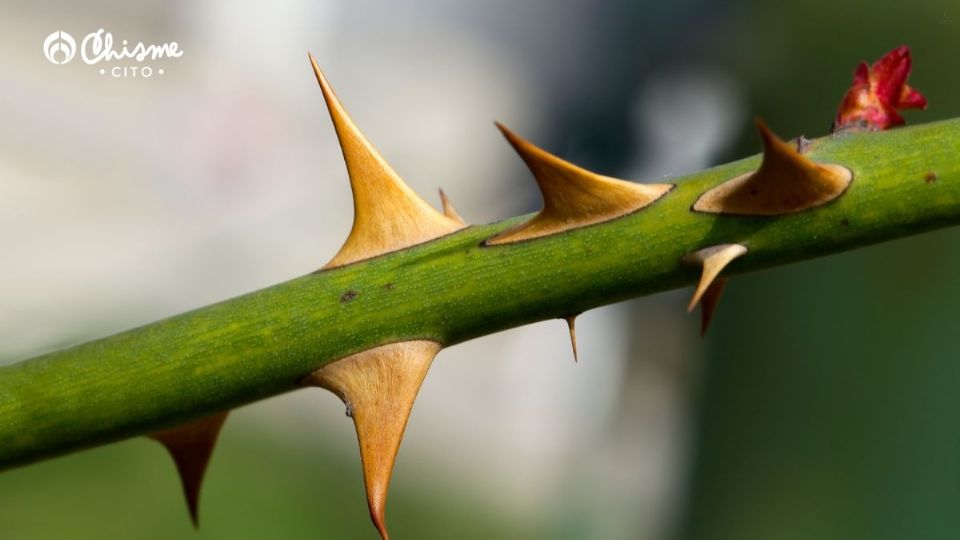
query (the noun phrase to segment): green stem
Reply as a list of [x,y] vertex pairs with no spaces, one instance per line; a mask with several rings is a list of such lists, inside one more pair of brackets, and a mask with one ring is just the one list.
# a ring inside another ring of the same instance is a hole
[[854,182],[843,196],[822,207],[778,218],[718,216],[691,212],[691,205],[709,187],[758,167],[757,156],[680,178],[675,189],[648,208],[619,219],[536,240],[491,247],[482,246],[482,241],[521,219],[473,227],[421,245],[343,267],[311,274],[259,291],[95,341],[0,368],[0,469],[148,432],[295,389],[303,376],[332,360],[388,342],[427,338],[447,346],[527,323],[566,316],[625,299],[685,286],[697,279],[697,270],[681,263],[682,255],[710,245],[737,242],[750,249],[725,272],[734,274],[833,253],[960,222],[960,119],[891,131],[829,137],[811,142],[807,155],[816,161],[843,164],[854,172]]

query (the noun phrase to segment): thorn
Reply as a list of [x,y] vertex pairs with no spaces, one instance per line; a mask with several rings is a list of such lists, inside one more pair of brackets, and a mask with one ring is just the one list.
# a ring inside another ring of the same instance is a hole
[[543,198],[544,207],[535,217],[486,241],[488,245],[504,244],[546,236],[618,218],[648,206],[675,187],[671,184],[644,184],[626,181],[596,174],[559,158],[539,148],[520,137],[501,124],[496,125],[525,162],[535,178]]
[[425,242],[463,228],[462,224],[436,211],[407,186],[358,129],[345,110],[320,69],[313,55],[308,54],[329,111],[344,156],[354,201],[354,218],[352,230],[338,253],[324,268],[333,268]]
[[843,194],[854,178],[850,170],[840,165],[815,163],[797,150],[796,146],[782,140],[769,130],[763,121],[758,119],[756,123],[763,145],[763,155],[761,165],[757,171],[735,177],[711,189],[702,195],[693,206],[694,211],[711,213],[764,216],[774,216],[798,212],[826,204]]
[[442,205],[443,214],[447,217],[462,225],[466,225],[466,223],[456,210],[442,188],[439,188],[439,194]]
[[571,315],[564,318],[568,325],[569,332],[571,344],[573,352],[575,362],[579,361],[578,360],[578,352],[576,335],[575,328],[575,322],[577,315]]
[[149,435],[153,439],[164,445],[177,467],[190,515],[194,528],[199,528],[198,506],[201,486],[205,472],[211,457],[220,431],[228,413],[223,412]]
[[719,301],[728,282],[728,278],[718,277],[715,281],[708,286],[701,298],[700,304],[701,306],[701,337],[705,336],[706,331],[710,324]]
[[702,265],[702,274],[693,296],[688,305],[688,312],[692,312],[696,305],[706,293],[708,288],[714,281],[722,270],[733,260],[747,253],[747,248],[740,244],[720,244],[722,245],[711,246],[686,255],[683,260],[690,263]]
[[441,346],[434,341],[418,340],[384,345],[351,355],[326,365],[310,374],[303,381],[304,385],[325,387],[339,396],[350,408],[358,437],[366,492],[371,518],[383,540],[388,539],[385,521],[385,504],[394,463],[411,410],[422,382],[434,358]]

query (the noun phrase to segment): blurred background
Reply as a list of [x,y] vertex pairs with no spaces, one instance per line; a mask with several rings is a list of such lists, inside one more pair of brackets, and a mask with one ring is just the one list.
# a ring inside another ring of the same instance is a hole
[[[678,175],[758,151],[750,120],[761,115],[783,137],[825,135],[858,60],[874,60],[900,43],[911,45],[915,61],[911,83],[929,98],[930,110],[906,114],[911,123],[960,116],[960,5],[955,0],[743,1],[336,1],[0,1],[0,364],[123,330],[310,272],[331,258],[350,229],[352,207],[339,147],[304,52],[313,51],[356,122],[413,188],[433,203],[442,186],[468,221],[489,222],[537,209],[540,199],[524,166],[492,126],[497,119],[554,153],[599,172],[642,181]],[[395,538],[623,539],[953,539],[960,535],[960,368],[955,316],[960,302],[960,231],[948,230],[733,279],[707,339],[698,338],[698,318],[684,313],[689,289],[648,297],[584,314],[578,321],[581,361],[574,365],[562,321],[543,322],[454,347],[441,353],[420,394],[395,471],[388,514]],[[376,538],[366,512],[353,427],[334,395],[310,389],[237,410],[226,425],[205,482],[200,535],[192,532],[171,461],[156,442],[133,440],[0,474],[0,536],[6,540],[62,538]],[[43,39],[58,29],[79,37],[101,28],[133,43],[179,42],[184,56],[147,63],[164,75],[118,78],[78,61],[56,66],[43,58]]]

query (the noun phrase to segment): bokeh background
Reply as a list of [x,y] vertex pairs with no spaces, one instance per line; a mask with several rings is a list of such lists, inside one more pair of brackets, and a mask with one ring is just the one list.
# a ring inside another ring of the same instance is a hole
[[[913,84],[930,99],[929,111],[907,113],[909,123],[960,116],[960,5],[954,0],[654,1],[337,1],[249,2],[0,1],[0,362],[6,363],[115,332],[307,273],[331,257],[349,230],[352,210],[342,158],[304,51],[313,51],[358,124],[414,189],[432,201],[442,185],[467,220],[486,223],[536,209],[540,201],[526,170],[491,124],[498,119],[553,152],[600,172],[643,181],[681,174],[758,151],[750,120],[760,115],[783,136],[825,134],[856,64],[906,42],[914,51]],[[582,361],[574,365],[561,320],[521,328],[444,350],[423,387],[396,467],[388,513],[395,538],[623,539],[952,539],[960,537],[960,365],[956,315],[960,300],[960,232],[947,230],[734,279],[706,340],[698,338],[698,319],[685,313],[686,289],[588,312],[578,320]],[[6,540],[82,538],[376,538],[366,514],[354,431],[337,398],[320,390],[305,390],[239,409],[225,427],[204,488],[201,533],[192,532],[172,464],[158,444],[133,440],[0,474],[0,536]],[[43,38],[57,29],[81,36],[100,27],[132,42],[179,42],[184,57],[151,63],[166,72],[148,79],[107,77],[79,61],[54,66],[42,57]]]

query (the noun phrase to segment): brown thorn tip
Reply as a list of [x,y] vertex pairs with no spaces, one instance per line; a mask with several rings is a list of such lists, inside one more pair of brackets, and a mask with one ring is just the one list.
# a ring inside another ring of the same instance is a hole
[[313,55],[308,54],[343,152],[354,201],[354,221],[350,234],[338,253],[324,268],[333,268],[428,241],[463,228],[463,224],[438,212],[409,188],[377,151],[353,122],[320,69]]
[[389,536],[385,521],[385,516],[382,507],[375,512],[372,508],[370,514],[375,527],[382,540],[389,540]]
[[702,266],[701,276],[693,296],[686,309],[691,313],[701,298],[723,269],[733,260],[747,253],[747,248],[740,244],[722,244],[705,248],[689,254],[684,257],[685,261],[694,264],[698,264]]
[[705,336],[705,334],[712,320],[718,304],[725,288],[728,282],[728,278],[719,277],[709,286],[703,295],[700,302],[701,308],[701,337]]
[[205,472],[213,452],[220,431],[228,413],[222,412],[169,429],[148,436],[164,445],[176,465],[192,522],[195,528],[199,528],[199,503],[200,491]]
[[351,355],[328,364],[310,374],[301,382],[305,385],[325,387],[337,395],[349,406],[357,433],[368,505],[372,521],[384,540],[388,538],[385,520],[385,504],[393,468],[409,415],[422,382],[441,345],[433,341],[415,340],[384,345]]
[[466,223],[457,211],[442,188],[439,188],[439,194],[441,201],[443,213],[445,216],[457,222],[462,225],[466,225]]
[[761,164],[756,171],[740,175],[726,181],[705,192],[693,205],[693,210],[699,212],[740,215],[773,216],[795,213],[828,203],[843,194],[853,180],[852,171],[840,165],[816,163],[797,150],[797,145],[784,141],[772,132],[761,119],[755,121],[762,142],[763,152]]
[[576,335],[575,328],[575,322],[577,315],[573,315],[563,318],[567,323],[569,331],[570,339],[574,357],[575,362],[578,362],[578,351]]
[[672,189],[673,184],[645,184],[630,182],[596,174],[566,161],[539,148],[497,122],[496,126],[521,157],[532,173],[541,192],[544,204],[543,209],[533,218],[486,241],[488,245],[504,244],[546,236],[614,219],[636,211],[653,203]]

